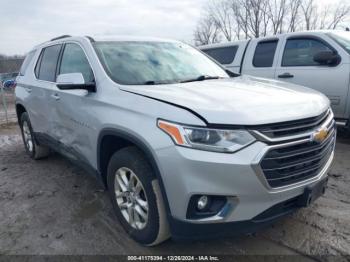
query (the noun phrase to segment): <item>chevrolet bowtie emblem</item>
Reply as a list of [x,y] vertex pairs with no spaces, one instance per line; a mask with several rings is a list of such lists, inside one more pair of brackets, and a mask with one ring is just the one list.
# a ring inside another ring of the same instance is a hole
[[328,134],[328,130],[325,128],[321,128],[323,129],[320,129],[314,132],[311,137],[312,141],[314,141],[318,143],[321,143],[322,142],[327,138]]

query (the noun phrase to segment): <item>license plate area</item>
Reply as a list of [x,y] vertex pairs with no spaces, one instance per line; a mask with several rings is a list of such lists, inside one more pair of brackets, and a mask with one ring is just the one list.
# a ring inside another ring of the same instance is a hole
[[328,178],[326,178],[316,184],[315,185],[306,187],[303,194],[299,197],[298,201],[298,205],[302,207],[306,207],[310,205],[312,203],[318,198],[324,194],[327,186],[328,180]]

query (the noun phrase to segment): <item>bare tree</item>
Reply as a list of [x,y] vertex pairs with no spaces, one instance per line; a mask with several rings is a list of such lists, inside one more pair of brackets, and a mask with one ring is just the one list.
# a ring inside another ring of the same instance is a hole
[[302,0],[301,3],[301,8],[305,24],[305,29],[308,30],[312,30],[317,29],[318,15],[318,10],[317,6],[314,1],[315,0]]
[[245,40],[246,39],[250,38],[248,23],[249,15],[248,10],[241,4],[245,1],[243,0],[240,0],[236,1],[231,1],[231,9],[232,9],[236,20],[237,26],[238,29],[236,31],[238,34],[237,38],[239,39],[240,37],[240,32],[242,31],[244,35]]
[[288,26],[286,31],[289,32],[295,32],[297,29],[298,24],[300,19],[299,16],[301,0],[290,0],[288,4],[288,9],[289,11],[287,21]]
[[283,22],[285,18],[285,16],[287,12],[287,0],[271,0],[267,2],[267,14],[271,22],[272,28],[272,32],[273,34],[282,33],[283,29]]
[[350,12],[350,5],[348,4],[343,3],[337,6],[336,6],[333,12],[329,12],[333,15],[332,16],[327,27],[329,29],[336,29],[339,24],[344,21],[349,14]]
[[221,32],[223,34],[227,41],[229,41],[233,40],[234,28],[237,25],[234,25],[234,16],[229,1],[225,0],[226,1],[214,2],[216,1],[211,1],[208,7],[208,12],[211,16],[216,25]]
[[205,9],[204,15],[199,22],[195,32],[195,39],[196,43],[206,43],[219,42],[222,38],[229,42],[235,39],[257,37],[286,32],[293,32],[299,30],[328,29],[345,28],[345,22],[350,20],[350,2],[343,0],[336,0],[330,5],[322,5],[318,0],[208,0],[209,2]]
[[212,18],[213,17],[205,17],[200,20],[194,33],[194,38],[196,46],[197,45],[201,45],[220,42],[219,28],[217,26],[215,22]]
[[247,10],[248,16],[247,23],[248,21],[248,27],[251,33],[254,37],[258,37],[263,36],[265,35],[260,33],[262,32],[266,32],[267,30],[268,21],[267,8],[268,0],[243,0],[243,7]]
[[268,30],[269,20],[270,20],[267,14],[267,4],[268,0],[228,0],[230,3],[230,8],[231,6],[233,16],[236,23],[235,23],[238,28],[239,29],[235,31],[240,33],[243,32],[245,38],[251,37],[258,37],[266,34]]

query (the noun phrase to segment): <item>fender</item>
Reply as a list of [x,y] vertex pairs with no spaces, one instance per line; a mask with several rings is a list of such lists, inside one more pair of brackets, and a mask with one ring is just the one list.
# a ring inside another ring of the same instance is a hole
[[98,138],[97,145],[97,164],[98,172],[100,176],[100,180],[103,181],[100,155],[101,153],[101,142],[105,136],[110,135],[124,139],[128,141],[136,146],[144,153],[146,158],[151,165],[159,182],[160,187],[162,195],[165,204],[166,212],[169,219],[171,216],[171,212],[164,184],[161,175],[159,168],[157,164],[154,156],[151,150],[148,145],[138,138],[125,131],[119,129],[111,128],[105,128],[100,131]]

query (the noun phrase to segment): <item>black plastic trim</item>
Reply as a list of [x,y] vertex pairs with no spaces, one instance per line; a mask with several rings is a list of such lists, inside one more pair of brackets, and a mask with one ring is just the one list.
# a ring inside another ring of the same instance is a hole
[[66,47],[66,43],[63,43],[60,51],[59,56],[57,60],[56,68],[55,79],[55,83],[57,80],[57,76],[59,75],[60,71],[61,64],[64,51]]
[[76,90],[81,89],[86,90],[90,92],[96,92],[96,84],[92,82],[93,83],[77,84],[56,84],[57,87],[61,90]]
[[65,145],[59,141],[52,137],[44,133],[39,132],[35,132],[34,135],[36,142],[40,145],[45,145],[49,147],[54,151],[59,153],[60,154],[65,157],[74,164],[80,167],[85,170],[88,174],[96,178],[99,183],[99,185],[105,188],[103,182],[99,173],[89,162],[84,156],[75,150],[71,147]]
[[[305,194],[303,194],[278,203],[262,212],[250,220],[239,221],[235,222],[202,223],[196,223],[186,222],[172,217],[169,221],[173,239],[178,240],[196,240],[223,237],[230,237],[254,233],[262,229],[267,227],[282,218],[294,212],[302,207],[300,203]],[[324,183],[323,180],[318,183]]]
[[71,37],[71,35],[62,35],[51,39],[50,41],[53,41],[66,38]]
[[95,42],[94,38],[90,36],[84,36],[88,39],[89,39],[90,42],[93,43]]
[[198,210],[197,205],[199,198],[204,195],[192,195],[190,199],[187,209],[186,216],[187,219],[201,219],[209,217],[214,216],[220,212],[223,208],[227,202],[227,198],[225,196],[207,195],[208,199],[208,203],[207,207],[202,210]]

